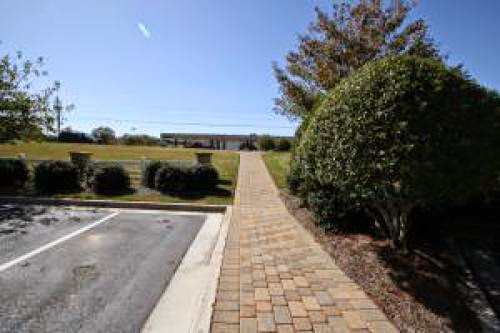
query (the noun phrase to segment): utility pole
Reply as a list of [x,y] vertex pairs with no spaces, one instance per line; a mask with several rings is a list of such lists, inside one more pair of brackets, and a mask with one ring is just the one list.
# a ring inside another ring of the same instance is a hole
[[57,133],[58,139],[59,141],[59,137],[61,128],[61,117],[62,105],[60,100],[58,96],[56,96],[54,104],[54,108],[56,112],[57,116]]
[[396,15],[399,15],[401,7],[400,9],[400,1],[398,0],[394,0],[393,2],[395,10],[396,10]]

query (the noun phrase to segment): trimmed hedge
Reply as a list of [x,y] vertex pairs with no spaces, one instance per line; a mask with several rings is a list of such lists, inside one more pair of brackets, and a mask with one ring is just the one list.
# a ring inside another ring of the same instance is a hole
[[275,145],[275,150],[278,151],[290,151],[292,145],[290,140],[285,138],[281,138],[279,139],[278,139]]
[[63,192],[76,191],[80,189],[80,175],[79,168],[70,162],[64,161],[47,161],[39,164],[35,169],[35,174],[34,181],[36,189],[40,192],[52,193]]
[[142,178],[142,184],[147,187],[151,188],[155,188],[155,179],[157,172],[161,167],[165,165],[166,164],[160,161],[151,161],[146,167],[143,173]]
[[163,193],[171,193],[175,194],[184,192],[188,188],[189,176],[188,169],[186,168],[178,167],[166,164],[159,169],[156,174],[155,181],[155,188]]
[[184,192],[200,190],[209,190],[215,188],[219,180],[219,175],[216,169],[210,165],[196,165],[189,167],[171,166],[173,165],[165,164],[156,172],[155,184],[155,188],[163,193],[176,194],[180,194]]
[[330,93],[301,130],[301,139],[293,156],[289,182],[316,214],[320,223],[336,224],[349,212],[364,210],[387,232],[394,246],[406,249],[411,222],[408,217],[413,208],[468,201],[489,195],[496,183],[499,168],[500,144],[499,139],[500,99],[499,95],[480,86],[457,69],[448,67],[439,61],[408,56],[386,58],[366,65],[341,83]]
[[188,170],[189,174],[189,187],[192,189],[212,189],[216,187],[219,180],[219,175],[217,171],[213,166],[209,165],[195,165]]
[[96,171],[93,178],[92,185],[94,192],[100,194],[120,194],[125,193],[130,190],[130,186],[131,182],[130,177],[127,171],[120,165],[113,165],[100,168]]
[[274,150],[275,148],[275,142],[273,138],[269,135],[266,134],[259,137],[258,141],[259,149],[265,151]]
[[255,145],[255,144],[249,141],[244,141],[246,142],[241,143],[239,147],[239,150],[243,150],[254,151],[258,149]]
[[29,170],[27,165],[25,161],[17,159],[0,159],[0,187],[17,187],[22,188],[29,179]]

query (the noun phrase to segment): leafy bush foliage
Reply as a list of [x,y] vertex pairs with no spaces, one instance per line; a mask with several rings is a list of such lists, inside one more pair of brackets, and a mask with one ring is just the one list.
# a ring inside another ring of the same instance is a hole
[[282,68],[276,63],[272,65],[279,85],[280,95],[275,101],[275,111],[292,119],[303,119],[311,114],[328,92],[336,87],[342,79],[350,76],[353,71],[372,61],[391,55],[411,54],[426,57],[441,58],[440,52],[428,32],[427,24],[421,19],[412,21],[410,17],[416,2],[404,0],[390,1],[370,0],[356,1],[343,0],[334,2],[332,13],[316,8],[316,16],[308,32],[299,35],[296,49],[286,55],[286,65]]
[[95,143],[94,139],[87,134],[82,132],[63,131],[59,134],[58,139],[59,142],[72,143]]
[[80,189],[80,173],[78,167],[70,162],[64,161],[47,161],[41,163],[36,167],[34,180],[36,189],[40,192],[52,193],[63,192],[76,191]]
[[281,139],[278,139],[275,145],[275,150],[278,151],[290,151],[291,147],[291,143],[289,139],[283,138],[279,138]]
[[327,97],[309,121],[293,157],[290,181],[296,191],[304,198],[321,221],[341,218],[346,212],[364,210],[385,228],[394,246],[406,248],[411,222],[408,217],[413,208],[467,201],[488,195],[496,182],[500,152],[499,129],[500,98],[497,92],[488,91],[466,77],[460,70],[447,67],[440,61],[409,56],[400,56],[383,59],[365,66],[350,77],[342,81]]
[[159,138],[143,134],[144,135],[136,134],[138,135],[129,134],[125,134],[120,138],[120,142],[126,145],[134,145],[153,146],[158,145],[160,144],[160,140]]
[[215,188],[219,180],[219,175],[216,169],[210,165],[200,165],[200,164],[189,167],[171,166],[173,165],[163,164],[156,173],[155,184],[156,189],[164,193],[175,194],[179,194],[183,192],[199,190],[207,190]]
[[155,188],[155,180],[157,172],[157,171],[165,164],[159,161],[151,161],[146,167],[143,173],[142,178],[142,184],[147,187],[151,188]]
[[190,188],[195,189],[212,189],[216,187],[219,180],[219,175],[217,171],[213,166],[209,165],[196,165],[191,167],[189,171],[189,177]]
[[102,126],[97,128],[93,129],[91,134],[98,144],[106,144],[104,145],[114,144],[116,141],[116,136],[114,130],[111,128]]
[[303,135],[308,127],[310,122],[313,117],[314,113],[305,116],[298,127],[295,132],[294,139],[295,144],[291,152],[290,165],[290,169],[286,179],[288,187],[292,194],[298,195],[302,192],[306,192],[306,189],[302,190],[300,188],[305,185],[303,179],[301,178],[303,175],[300,166],[299,159],[297,158],[298,152],[298,148],[301,142]]
[[23,187],[29,178],[29,170],[25,161],[17,159],[0,159],[0,187]]
[[275,143],[273,138],[269,135],[263,135],[259,137],[259,148],[264,151],[273,150],[275,147]]
[[244,141],[246,142],[241,143],[239,147],[239,150],[244,150],[253,151],[257,150],[257,148],[254,143],[249,141]]
[[111,166],[108,166],[97,169],[95,172],[92,183],[94,191],[99,194],[119,194],[126,193],[130,188],[130,177],[128,173],[123,166],[119,165],[115,165]]
[[183,192],[188,188],[189,176],[188,168],[183,167],[179,167],[166,164],[159,169],[156,174],[155,181],[155,188],[163,193],[175,194]]
[[52,97],[60,87],[60,82],[56,81],[47,85],[42,77],[48,74],[43,68],[44,62],[42,56],[35,60],[26,59],[20,51],[14,56],[5,53],[3,49],[0,59],[0,142],[2,143],[14,140],[41,140],[46,132],[53,132],[56,118],[56,109],[52,104]]

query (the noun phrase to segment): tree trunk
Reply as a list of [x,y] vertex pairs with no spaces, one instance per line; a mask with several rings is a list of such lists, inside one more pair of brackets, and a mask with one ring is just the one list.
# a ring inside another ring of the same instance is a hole
[[400,250],[404,254],[408,253],[409,249],[408,244],[408,239],[410,228],[410,223],[408,218],[409,214],[413,208],[413,204],[406,203],[398,203],[392,204],[389,203],[385,204],[376,204],[374,206],[380,215],[388,231],[391,247],[396,250]]

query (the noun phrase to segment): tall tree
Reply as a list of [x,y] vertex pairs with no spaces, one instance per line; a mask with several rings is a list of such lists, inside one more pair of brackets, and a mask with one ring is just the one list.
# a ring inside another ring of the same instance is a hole
[[292,119],[300,119],[307,115],[322,98],[327,91],[335,87],[338,82],[369,61],[391,55],[406,53],[428,57],[441,57],[434,42],[428,35],[427,27],[423,19],[406,23],[407,16],[416,5],[415,1],[394,0],[391,6],[384,6],[381,0],[361,0],[353,4],[345,0],[339,4],[333,4],[332,15],[316,7],[316,19],[311,25],[307,34],[299,35],[298,50],[289,52],[286,58],[286,68],[281,68],[277,63],[273,64],[275,75],[280,86],[281,96],[275,100],[275,111]]
[[13,57],[6,55],[0,58],[0,142],[3,142],[16,139],[35,139],[54,131],[55,112],[50,98],[56,93],[60,86],[60,83],[56,81],[46,88],[37,91],[34,86],[35,80],[42,76],[46,76],[47,72],[43,70],[43,58],[39,58],[35,61],[27,60],[23,57],[22,53],[20,51]]
[[116,141],[116,136],[114,131],[112,128],[108,127],[101,126],[92,130],[92,135],[96,140],[99,144],[114,144]]

